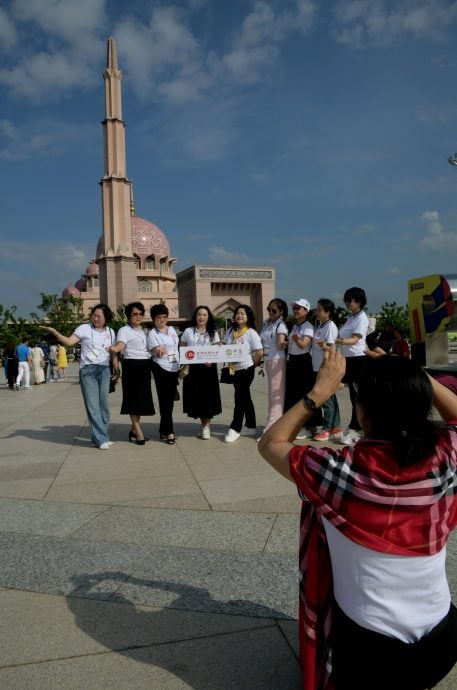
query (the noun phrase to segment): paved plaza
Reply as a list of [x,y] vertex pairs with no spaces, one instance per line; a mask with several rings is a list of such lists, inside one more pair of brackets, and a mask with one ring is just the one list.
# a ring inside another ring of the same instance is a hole
[[[91,447],[75,366],[71,364],[67,382],[36,386],[30,391],[11,392],[0,379],[0,689],[5,690],[127,689],[264,690],[300,688],[301,682],[297,659],[297,565],[299,500],[294,486],[274,472],[258,454],[255,438],[243,437],[232,445],[223,442],[233,407],[233,387],[222,385],[223,413],[216,419],[208,442],[197,438],[198,425],[183,415],[181,402],[175,403],[177,444],[170,447],[158,440],[158,414],[142,426],[151,440],[143,447],[127,443],[128,417],[120,415],[121,387],[111,396],[113,447],[107,452]],[[265,421],[267,384],[257,375],[252,386],[259,423]],[[454,536],[448,548],[448,572],[455,600],[457,592],[457,540]],[[349,401],[346,389],[338,393],[344,421],[348,421]],[[453,672],[439,686],[441,690],[457,688],[457,673]]]

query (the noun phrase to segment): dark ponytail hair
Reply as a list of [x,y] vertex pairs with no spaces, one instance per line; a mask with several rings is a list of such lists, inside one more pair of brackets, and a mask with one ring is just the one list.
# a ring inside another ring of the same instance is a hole
[[422,369],[413,361],[391,355],[387,355],[374,360],[368,360],[361,373],[358,386],[357,401],[363,408],[368,420],[370,436],[391,441],[393,448],[393,455],[399,464],[405,466],[416,463],[424,459],[434,451],[438,438],[436,427],[429,418],[433,402],[433,394],[431,384]]

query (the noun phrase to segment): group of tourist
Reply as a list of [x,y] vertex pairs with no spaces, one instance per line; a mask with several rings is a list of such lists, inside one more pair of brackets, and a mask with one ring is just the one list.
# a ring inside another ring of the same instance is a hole
[[[130,416],[129,440],[142,447],[147,441],[141,426],[141,418],[156,414],[151,389],[151,370],[155,383],[160,414],[159,437],[170,446],[176,442],[173,420],[174,403],[178,395],[178,376],[183,375],[183,411],[192,418],[201,420],[200,436],[204,441],[211,437],[211,420],[222,412],[217,364],[211,363],[180,367],[179,346],[219,346],[221,342],[211,310],[202,304],[195,309],[189,326],[179,338],[174,328],[168,324],[168,308],[163,303],[151,307],[152,328],[147,332],[141,327],[146,311],[142,302],[132,302],[125,307],[127,322],[116,335],[107,325],[113,317],[107,305],[98,304],[91,310],[91,323],[79,325],[71,336],[64,336],[52,327],[44,327],[64,347],[81,346],[80,382],[89,423],[92,443],[102,449],[110,448],[108,388],[117,382],[122,370],[122,413]],[[225,333],[224,344],[244,346],[244,358],[225,367],[224,381],[233,384],[234,406],[232,419],[224,439],[228,443],[233,443],[242,435],[257,436],[256,412],[250,391],[256,368],[263,359],[268,388],[268,412],[263,434],[288,410],[312,389],[326,348],[339,344],[347,361],[346,382],[349,388],[352,406],[352,416],[347,431],[342,433],[337,397],[333,394],[320,410],[316,410],[297,437],[324,441],[330,438],[345,444],[354,444],[361,436],[355,409],[357,381],[365,356],[368,319],[365,313],[366,297],[362,288],[350,288],[343,297],[350,316],[338,332],[334,303],[328,299],[320,299],[316,306],[317,325],[313,326],[308,320],[311,308],[309,301],[301,297],[290,304],[296,320],[289,335],[287,326],[288,306],[284,300],[275,297],[267,306],[268,316],[258,334],[253,311],[249,305],[239,305],[233,313],[233,324]]]
[[19,391],[22,385],[25,390],[32,390],[32,385],[39,385],[51,381],[65,381],[68,362],[65,347],[61,345],[49,345],[45,342],[35,343],[30,347],[28,337],[23,337],[20,345],[15,346],[14,341],[8,340],[3,353],[5,373],[9,389]]

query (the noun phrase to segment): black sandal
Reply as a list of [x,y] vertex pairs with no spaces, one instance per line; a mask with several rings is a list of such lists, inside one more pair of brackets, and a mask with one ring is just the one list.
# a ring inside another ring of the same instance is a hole
[[166,443],[169,445],[173,445],[175,444],[177,439],[176,438],[174,435],[172,438],[166,438]]

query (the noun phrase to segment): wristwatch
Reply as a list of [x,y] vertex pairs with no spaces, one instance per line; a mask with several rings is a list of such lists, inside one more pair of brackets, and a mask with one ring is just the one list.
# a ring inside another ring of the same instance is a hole
[[318,405],[316,405],[315,401],[310,398],[306,395],[303,398],[303,403],[306,408],[308,408],[311,412],[315,412],[318,408]]

